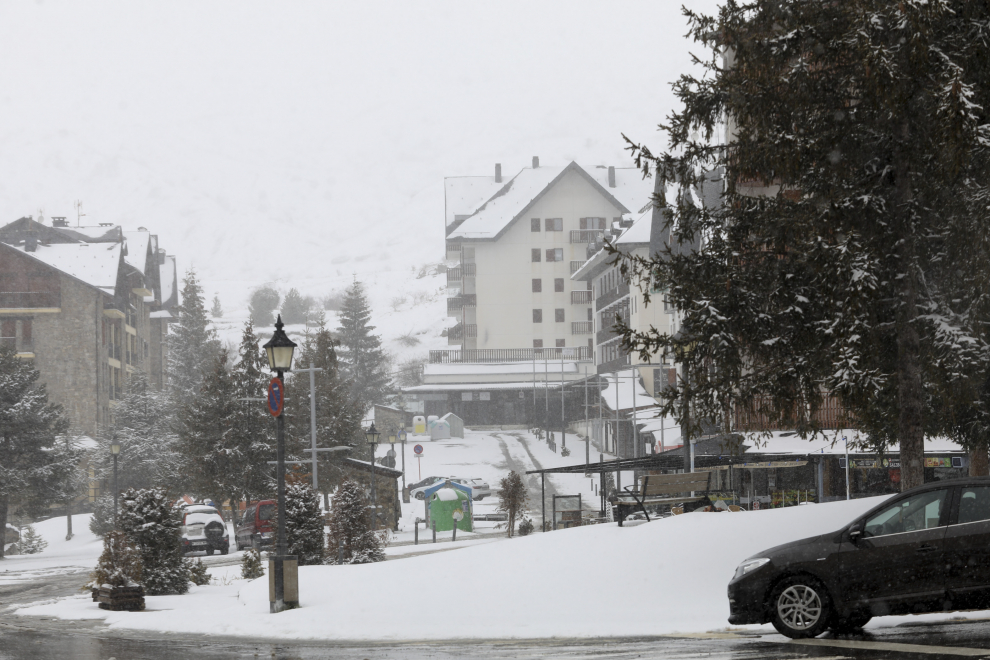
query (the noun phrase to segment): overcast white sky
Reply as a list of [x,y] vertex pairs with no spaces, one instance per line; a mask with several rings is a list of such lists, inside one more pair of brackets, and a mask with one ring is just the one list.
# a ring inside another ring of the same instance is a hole
[[[0,223],[30,214],[74,216],[72,200],[83,199],[85,222],[115,222],[151,228],[184,269],[194,264],[207,282],[257,282],[273,279],[273,263],[317,283],[372,267],[382,253],[403,266],[443,257],[443,176],[490,173],[497,161],[510,176],[537,154],[545,164],[630,164],[620,133],[661,145],[655,126],[674,107],[669,85],[690,64],[685,22],[676,1],[462,2],[104,2],[4,0],[0,14]],[[687,2],[693,7],[714,11],[716,0]]]

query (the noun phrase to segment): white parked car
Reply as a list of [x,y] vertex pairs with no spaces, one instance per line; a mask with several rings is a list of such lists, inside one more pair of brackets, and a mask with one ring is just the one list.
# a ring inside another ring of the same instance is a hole
[[425,491],[434,486],[438,482],[444,481],[448,479],[453,482],[459,483],[464,485],[471,486],[471,485],[467,480],[455,477],[431,477],[429,483],[410,490],[410,495],[416,499],[421,500],[425,499]]
[[190,505],[183,508],[183,520],[181,530],[182,554],[198,551],[205,551],[209,555],[213,555],[216,550],[223,555],[227,554],[229,549],[229,537],[226,523],[215,508],[207,505]]
[[479,501],[493,494],[489,484],[479,478],[466,479],[466,484],[472,488],[472,499],[475,501]]

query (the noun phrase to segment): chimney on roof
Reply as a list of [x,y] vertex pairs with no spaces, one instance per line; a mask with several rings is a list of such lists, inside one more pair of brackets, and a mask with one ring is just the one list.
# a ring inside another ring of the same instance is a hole
[[501,183],[502,181],[501,164],[496,162],[495,167],[495,183]]
[[32,232],[27,235],[25,239],[25,252],[36,252],[38,241],[37,236]]
[[539,167],[539,157],[535,155],[532,159],[532,168],[534,169],[538,169]]
[[147,232],[148,230],[144,227],[138,227],[138,231]]
[[612,188],[616,188],[615,177],[615,166],[608,166],[608,187]]
[[66,217],[53,216],[52,221],[52,227],[67,227],[68,225]]

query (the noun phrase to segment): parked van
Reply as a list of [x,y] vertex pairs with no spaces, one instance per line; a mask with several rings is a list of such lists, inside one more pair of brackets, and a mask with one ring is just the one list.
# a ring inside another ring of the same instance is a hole
[[276,500],[264,500],[250,505],[246,508],[242,517],[235,530],[235,541],[238,552],[247,547],[259,548],[265,546],[273,546],[275,542],[276,528]]

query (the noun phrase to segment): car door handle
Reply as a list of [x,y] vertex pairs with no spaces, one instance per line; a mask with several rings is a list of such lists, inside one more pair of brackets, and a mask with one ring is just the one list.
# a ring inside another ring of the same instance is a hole
[[937,547],[926,544],[916,549],[916,552],[920,553],[936,551]]

